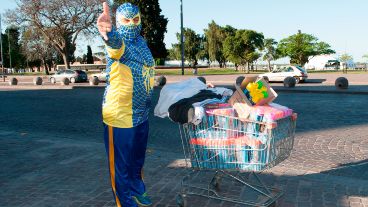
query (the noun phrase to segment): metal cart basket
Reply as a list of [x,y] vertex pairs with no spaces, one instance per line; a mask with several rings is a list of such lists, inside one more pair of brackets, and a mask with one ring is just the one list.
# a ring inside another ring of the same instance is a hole
[[[179,125],[185,159],[187,167],[191,166],[191,171],[183,178],[182,183],[181,193],[177,195],[176,200],[178,206],[187,207],[187,195],[197,195],[238,204],[252,206],[267,206],[274,205],[278,198],[282,197],[282,191],[275,188],[265,186],[261,180],[257,173],[274,166],[286,159],[290,154],[293,147],[296,121],[296,114],[278,120],[273,122],[265,122],[241,119],[231,116],[208,113],[198,125],[189,124]],[[220,189],[220,181],[224,179],[229,179],[233,183],[229,189]],[[249,192],[245,193],[243,189],[248,189]],[[257,120],[262,120],[262,117],[258,117]],[[249,179],[254,178],[255,182]]]

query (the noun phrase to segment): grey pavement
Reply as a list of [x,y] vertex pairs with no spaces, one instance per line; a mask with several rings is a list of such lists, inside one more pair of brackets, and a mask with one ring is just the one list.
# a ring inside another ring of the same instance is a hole
[[[107,163],[103,141],[103,132],[100,113],[103,88],[87,88],[68,90],[32,90],[0,91],[0,190],[0,207],[24,206],[114,206],[112,194],[109,183]],[[367,106],[368,96],[362,94],[296,93],[280,92],[276,102],[294,109],[299,114],[294,148],[290,157],[278,165],[260,174],[268,185],[284,190],[285,194],[278,202],[278,206],[357,206],[368,207],[368,114]],[[175,195],[180,192],[180,180],[189,170],[183,163],[183,156],[178,125],[167,120],[155,117],[150,113],[150,134],[145,167],[145,182],[156,207],[167,206],[175,206]],[[216,201],[196,196],[188,197],[189,206],[239,206],[229,203]],[[223,191],[233,194],[235,188],[224,183]],[[159,88],[155,88],[154,99],[156,104],[159,94]]]

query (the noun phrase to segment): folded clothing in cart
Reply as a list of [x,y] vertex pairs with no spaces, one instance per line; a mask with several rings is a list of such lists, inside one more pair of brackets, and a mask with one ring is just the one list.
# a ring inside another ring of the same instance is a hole
[[172,121],[180,123],[180,124],[189,123],[199,124],[203,117],[205,112],[203,107],[208,104],[215,103],[226,103],[227,101],[233,93],[233,91],[229,89],[221,87],[209,88],[202,82],[196,78],[192,78],[181,82],[169,84],[165,85],[161,90],[159,100],[154,110],[154,115],[163,118],[169,116]]
[[[218,102],[222,102],[221,99],[222,99],[222,95],[217,94],[209,90],[201,90],[200,92],[193,96],[189,98],[186,98],[182,99],[175,103],[170,106],[168,110],[170,119],[175,122],[182,123],[180,124],[188,123],[188,120],[193,120],[192,116],[196,114],[194,110],[194,114],[189,113],[188,114],[189,110],[194,108],[193,104],[198,103],[198,107],[200,107],[201,103],[202,102],[211,102],[209,103]],[[197,117],[196,120],[198,119],[202,119],[202,117]],[[196,111],[201,110],[201,108],[200,108]],[[202,113],[196,113],[198,114],[196,115],[200,114]],[[202,116],[204,115],[203,113]]]

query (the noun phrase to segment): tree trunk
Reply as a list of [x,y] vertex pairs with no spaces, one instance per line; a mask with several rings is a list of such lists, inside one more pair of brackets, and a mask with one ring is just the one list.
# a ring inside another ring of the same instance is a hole
[[271,72],[271,63],[270,62],[272,61],[268,60],[267,59],[268,67],[268,71]]
[[68,59],[68,55],[66,52],[62,54],[63,59],[65,67],[65,69],[70,69],[70,64]]
[[47,62],[45,58],[42,59],[42,60],[44,67],[44,71],[46,75],[49,75],[48,69]]

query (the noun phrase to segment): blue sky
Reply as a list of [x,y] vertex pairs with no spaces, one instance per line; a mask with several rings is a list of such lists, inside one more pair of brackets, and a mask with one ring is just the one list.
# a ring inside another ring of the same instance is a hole
[[[296,33],[299,29],[303,32],[315,35],[320,40],[329,43],[338,55],[345,52],[353,55],[355,61],[362,61],[362,56],[368,53],[368,1],[364,0],[310,0],[306,1],[286,0],[230,0],[226,1],[220,0],[183,0],[184,18],[184,26],[192,29],[201,34],[211,20],[221,25],[227,24],[239,29],[252,29],[262,33],[268,38],[273,38],[278,41],[283,38]],[[177,41],[175,33],[180,31],[180,0],[159,0],[163,15],[169,20],[165,41],[167,48]],[[100,41],[80,39],[76,53],[84,53],[86,49],[87,44],[97,45]],[[13,0],[0,0],[0,12],[3,13],[5,9],[14,8],[15,4]]]

